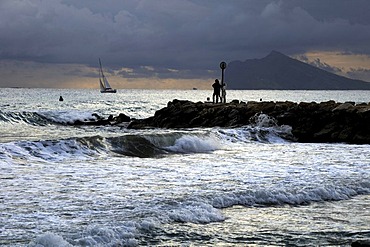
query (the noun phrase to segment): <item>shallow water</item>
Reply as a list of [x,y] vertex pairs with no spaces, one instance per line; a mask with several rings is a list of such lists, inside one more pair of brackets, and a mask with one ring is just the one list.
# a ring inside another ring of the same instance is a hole
[[[1,100],[0,121],[0,179],[2,188],[0,192],[0,246],[15,246],[199,246],[292,245],[296,246],[349,245],[354,241],[370,241],[369,217],[370,195],[370,145],[291,143],[283,138],[290,130],[289,126],[266,126],[262,120],[254,125],[233,129],[224,128],[165,130],[154,129],[142,130],[128,130],[124,127],[81,127],[66,126],[67,122],[91,118],[93,112],[105,116],[122,112],[132,117],[139,118],[151,116],[174,98],[203,101],[211,91],[166,91],[130,90],[111,95],[101,94],[94,90],[0,89]],[[275,101],[324,101],[332,99],[339,101],[370,102],[370,95],[365,91],[229,91],[230,99],[236,98],[246,101],[263,99]],[[63,95],[65,101],[58,102],[59,95]]]

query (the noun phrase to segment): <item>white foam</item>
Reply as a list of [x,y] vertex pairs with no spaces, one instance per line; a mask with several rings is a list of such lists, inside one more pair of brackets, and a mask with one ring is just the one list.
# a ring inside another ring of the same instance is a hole
[[208,204],[197,202],[193,202],[195,203],[183,204],[169,213],[170,218],[175,221],[181,222],[202,223],[202,224],[207,223],[223,221],[226,219],[219,210]]
[[220,135],[220,138],[226,141],[237,142],[247,142],[247,143],[255,141],[267,143],[284,143],[294,139],[291,126],[285,125],[278,125],[276,119],[265,114],[261,113],[257,114],[250,119],[250,125],[243,127],[239,128],[227,129],[218,129],[218,135]]
[[227,142],[238,143],[240,142],[245,143],[250,143],[254,141],[268,143],[286,143],[290,141],[293,137],[291,133],[292,127],[285,125],[280,126],[266,127],[252,126],[248,126],[239,128],[229,129],[219,129],[218,134],[222,140]]
[[52,233],[46,233],[38,237],[28,245],[31,247],[47,247],[51,246],[64,247],[71,247],[72,245],[66,241],[60,236]]
[[220,149],[220,143],[218,139],[214,137],[202,137],[187,135],[185,135],[176,140],[174,145],[164,148],[166,149],[173,152],[188,153],[199,153],[215,151],[215,150]]
[[257,114],[251,118],[251,122],[258,127],[272,127],[277,126],[277,122],[274,118],[262,113],[258,114]]
[[143,232],[150,232],[157,227],[156,226],[157,222],[148,219],[140,222],[127,221],[119,225],[113,226],[92,225],[88,226],[85,230],[80,233],[79,232],[80,236],[74,239],[70,243],[61,236],[49,232],[41,235],[37,237],[29,243],[29,247],[44,247],[55,246],[60,247],[83,246],[138,246],[138,242],[137,238],[142,235]]
[[112,227],[92,226],[88,227],[87,232],[83,235],[87,235],[84,237],[82,237],[76,241],[80,246],[136,246],[139,244],[135,238],[138,233],[136,224],[132,225],[124,225],[120,227],[116,227],[110,228]]
[[217,132],[221,139],[227,142],[237,143],[241,142],[243,143],[250,142],[252,138],[251,137],[251,133],[248,129],[242,128],[235,128],[231,129],[218,129]]
[[328,186],[316,188],[308,190],[293,191],[285,190],[265,190],[249,191],[242,193],[230,193],[214,197],[213,204],[216,208],[223,208],[235,205],[253,206],[254,205],[281,205],[285,204],[292,205],[303,205],[315,202],[326,201],[347,200],[354,196],[364,193],[364,191],[369,194],[370,188],[365,188],[360,185],[354,188],[350,187],[340,187]]
[[293,137],[291,133],[292,128],[291,127],[286,125],[282,125],[282,126],[267,127],[260,128],[260,131],[265,131],[266,134],[259,140],[262,141],[266,140],[270,143],[284,143],[288,141],[289,140],[293,139]]
[[81,160],[85,160],[90,158],[97,153],[93,150],[81,144],[74,139],[69,139],[65,140],[57,140],[35,141],[26,141],[5,143],[0,145],[0,157],[4,155],[4,159],[9,161],[17,159],[18,157],[22,158],[27,157],[31,160],[38,159],[54,161],[61,161],[73,157]]

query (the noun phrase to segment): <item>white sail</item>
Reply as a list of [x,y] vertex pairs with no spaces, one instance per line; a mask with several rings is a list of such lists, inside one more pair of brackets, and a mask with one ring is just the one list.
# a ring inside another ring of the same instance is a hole
[[104,77],[104,85],[106,89],[111,89],[111,87],[106,77]]
[[102,78],[99,78],[100,90],[103,91],[105,90],[105,88],[101,79]]

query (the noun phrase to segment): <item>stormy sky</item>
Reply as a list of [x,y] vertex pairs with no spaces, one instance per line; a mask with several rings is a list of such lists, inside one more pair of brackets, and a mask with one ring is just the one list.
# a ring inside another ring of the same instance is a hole
[[370,81],[370,5],[368,0],[288,0],[282,1],[246,0],[66,0],[0,0],[0,87],[18,87],[97,88],[98,66],[98,58],[102,59],[104,68],[112,85],[117,88],[207,88],[214,78],[220,76],[219,63],[263,57],[274,50],[338,74],[353,78]]

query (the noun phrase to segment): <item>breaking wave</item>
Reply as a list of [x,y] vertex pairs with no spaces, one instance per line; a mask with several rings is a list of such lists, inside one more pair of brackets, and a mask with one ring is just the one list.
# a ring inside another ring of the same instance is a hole
[[143,158],[154,157],[167,154],[186,153],[195,153],[210,152],[219,149],[220,145],[215,137],[205,135],[176,133],[170,133],[166,134],[129,135],[114,137],[108,137],[96,136],[55,140],[25,141],[20,141],[0,144],[0,157],[5,160],[13,159],[17,157],[26,157],[30,156],[35,158],[52,161],[62,160],[70,158],[87,159],[101,155],[107,155],[112,152],[116,154]]
[[252,206],[263,206],[286,205],[291,205],[295,206],[302,205],[307,205],[314,202],[333,201],[347,200],[358,195],[370,194],[370,183],[362,181],[351,185],[336,185],[318,186],[314,188],[308,189],[303,188],[303,189],[295,191],[289,190],[288,188],[272,190],[253,190],[242,192],[235,192],[212,197],[212,205],[217,208],[227,208],[235,205]]
[[18,112],[8,112],[0,111],[0,122],[10,123],[14,124],[19,123],[24,123],[39,126],[43,126],[53,124],[71,124],[78,120],[83,121],[92,121],[97,120],[97,114],[89,112],[73,111],[69,110],[67,111],[46,111],[30,112],[26,111]]
[[219,129],[220,138],[233,143],[238,142],[251,142],[274,143],[282,143],[286,142],[295,141],[295,138],[292,134],[292,130],[291,126],[285,125],[278,125],[275,119],[265,114],[261,113],[256,115],[250,119],[250,125],[238,128],[226,129]]
[[[101,155],[106,155],[113,153],[120,155],[144,158],[153,157],[160,157],[161,155],[174,154],[208,153],[223,148],[223,145],[233,143],[247,143],[254,142],[277,143],[286,142],[292,139],[290,126],[269,126],[258,124],[260,125],[251,125],[239,128],[227,129],[209,129],[182,131],[169,131],[161,134],[151,133],[144,134],[138,133],[131,133],[120,136],[108,137],[99,136],[77,137],[55,140],[23,141],[4,143],[0,145],[0,157],[7,159],[14,157],[29,156],[46,160],[61,160],[69,158],[87,159]],[[52,118],[46,118],[36,113],[32,113],[30,118],[27,118],[28,113],[19,116],[20,121],[26,121],[23,119],[37,119],[36,124],[49,124]],[[265,116],[262,121],[267,121]],[[12,116],[14,122],[16,118]]]
[[24,123],[32,125],[42,126],[55,123],[55,122],[40,114],[35,112],[6,112],[0,111],[0,122],[11,123]]

